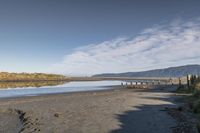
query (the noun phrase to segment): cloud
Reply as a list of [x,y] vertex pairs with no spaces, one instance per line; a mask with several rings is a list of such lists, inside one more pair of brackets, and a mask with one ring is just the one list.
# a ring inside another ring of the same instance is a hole
[[185,22],[181,20],[175,20],[169,24],[165,24],[153,27],[146,29],[139,34],[135,37],[121,37],[111,40],[107,41],[97,44],[93,44],[77,48],[70,54],[66,55],[62,61],[52,65],[50,69],[51,72],[62,73],[72,75],[90,75],[98,73],[116,72],[139,71],[171,66],[175,66],[189,64],[195,64],[200,63],[200,19],[195,19]]

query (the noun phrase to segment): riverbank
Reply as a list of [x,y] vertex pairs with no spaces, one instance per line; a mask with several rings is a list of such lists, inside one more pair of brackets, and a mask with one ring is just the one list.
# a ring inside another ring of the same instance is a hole
[[[23,126],[22,133],[34,132],[51,133],[121,133],[147,133],[168,133],[172,132],[172,127],[176,127],[177,123],[175,119],[169,115],[167,113],[164,109],[174,107],[172,108],[176,108],[179,104],[175,101],[179,96],[169,91],[175,90],[177,87],[164,87],[157,89],[147,89],[143,90],[139,89],[122,89],[118,88],[113,90],[96,91],[86,92],[82,92],[63,94],[58,94],[41,96],[20,98],[2,99],[0,101],[0,113],[1,119],[7,122],[3,114],[4,113],[13,113],[13,110],[19,110],[24,113],[22,122]],[[0,130],[2,132],[7,132],[9,128],[17,128],[15,127],[6,127],[11,124],[4,124]],[[17,118],[13,116],[13,120]]]

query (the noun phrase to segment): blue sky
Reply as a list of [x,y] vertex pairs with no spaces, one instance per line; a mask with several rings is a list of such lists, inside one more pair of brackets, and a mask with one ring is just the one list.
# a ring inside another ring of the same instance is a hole
[[[200,46],[198,38],[199,34],[200,1],[198,0],[123,0],[28,0],[0,0],[0,71],[21,72],[45,72],[60,73],[68,75],[88,75],[105,72],[115,72],[138,71],[171,66],[175,66],[187,64],[198,64],[200,60],[200,56],[198,53]],[[187,55],[180,51],[190,51]],[[162,51],[170,51],[169,56]],[[172,44],[174,48],[169,48]],[[191,46],[193,48],[188,50]]]

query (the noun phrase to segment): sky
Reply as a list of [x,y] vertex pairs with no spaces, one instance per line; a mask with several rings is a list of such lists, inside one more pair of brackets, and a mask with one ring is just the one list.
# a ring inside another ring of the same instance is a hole
[[190,64],[200,64],[200,0],[0,0],[0,71],[17,72],[39,72],[56,73],[68,75],[78,75],[87,76],[99,73],[109,73],[141,71],[160,68]]

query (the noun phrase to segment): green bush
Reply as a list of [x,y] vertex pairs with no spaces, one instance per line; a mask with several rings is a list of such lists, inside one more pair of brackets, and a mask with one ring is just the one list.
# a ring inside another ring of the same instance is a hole
[[199,90],[195,90],[193,94],[193,97],[198,98],[200,98],[200,91]]
[[194,100],[193,107],[193,112],[197,114],[198,113],[200,113],[200,99],[195,101]]
[[182,85],[181,85],[177,88],[177,92],[180,93],[192,93],[193,92],[193,88]]

